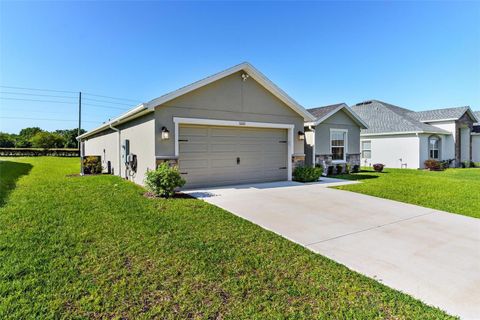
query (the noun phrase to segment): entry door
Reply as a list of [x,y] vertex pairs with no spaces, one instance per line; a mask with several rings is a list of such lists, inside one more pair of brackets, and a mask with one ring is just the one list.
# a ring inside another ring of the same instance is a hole
[[189,125],[179,125],[179,163],[180,171],[187,182],[186,187],[190,188],[196,187],[261,182],[287,180],[288,176],[287,163],[287,129],[229,127]]

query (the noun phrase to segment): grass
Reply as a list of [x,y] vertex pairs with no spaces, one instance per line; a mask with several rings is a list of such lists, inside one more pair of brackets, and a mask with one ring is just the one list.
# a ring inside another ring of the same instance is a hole
[[66,177],[78,171],[78,159],[40,157],[36,158],[15,158],[16,163],[0,162],[1,177],[10,175],[12,169],[25,173],[25,165],[32,169],[15,184],[2,184],[1,189],[13,188],[0,211],[0,319],[96,318],[183,319],[191,318],[220,319],[302,319],[306,318],[363,319],[446,319],[451,317],[441,311],[350,270],[345,267],[218,208],[196,199],[146,199],[142,188],[113,176]]
[[362,183],[337,187],[336,188],[404,202],[472,217],[480,218],[480,169],[476,168],[468,169],[448,169],[444,171],[432,171],[405,169],[387,169],[382,173],[366,170],[356,174],[344,175],[335,176],[343,179],[356,180],[361,180]]

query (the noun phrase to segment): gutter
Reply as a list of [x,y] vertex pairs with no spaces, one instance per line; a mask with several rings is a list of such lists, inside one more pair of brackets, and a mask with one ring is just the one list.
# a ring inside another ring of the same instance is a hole
[[110,122],[109,127],[110,129],[118,133],[118,175],[121,176],[120,171],[121,173],[121,138],[120,129],[113,127],[113,126]]

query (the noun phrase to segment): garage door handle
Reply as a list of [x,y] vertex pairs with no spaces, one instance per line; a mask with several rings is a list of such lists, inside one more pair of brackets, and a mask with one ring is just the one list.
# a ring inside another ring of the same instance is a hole
[[180,172],[180,174],[184,175],[188,174],[188,172]]
[[287,169],[287,167],[281,167],[278,169]]
[[239,158],[238,156],[236,160],[238,166],[240,163],[240,157]]

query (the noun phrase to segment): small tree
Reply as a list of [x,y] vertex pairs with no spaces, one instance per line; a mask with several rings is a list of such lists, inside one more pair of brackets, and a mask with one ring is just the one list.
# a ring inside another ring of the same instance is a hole
[[35,134],[31,139],[32,146],[38,148],[50,149],[51,148],[63,148],[64,142],[65,144],[65,139],[60,135],[59,134],[43,131]]
[[145,179],[145,185],[148,190],[157,196],[168,198],[169,197],[174,196],[176,188],[183,186],[186,182],[181,176],[179,172],[177,167],[170,167],[168,163],[164,161],[157,169],[152,171],[147,171]]

